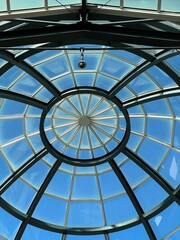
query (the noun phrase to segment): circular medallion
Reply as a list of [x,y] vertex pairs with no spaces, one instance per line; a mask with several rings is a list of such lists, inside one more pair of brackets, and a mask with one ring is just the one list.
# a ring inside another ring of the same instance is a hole
[[79,90],[66,92],[58,99],[54,99],[49,105],[47,109],[43,112],[41,120],[41,134],[42,140],[50,152],[56,157],[67,163],[74,165],[90,165],[99,164],[103,162],[108,161],[109,157],[114,157],[119,153],[121,148],[126,144],[128,137],[127,129],[128,121],[128,115],[117,98],[110,98],[105,92],[101,92],[89,89],[77,89]]

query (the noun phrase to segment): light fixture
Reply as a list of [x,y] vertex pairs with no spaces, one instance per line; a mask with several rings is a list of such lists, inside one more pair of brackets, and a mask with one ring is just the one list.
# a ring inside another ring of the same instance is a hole
[[85,61],[84,60],[84,48],[82,48],[80,49],[81,55],[81,59],[78,64],[79,68],[83,68],[81,69],[86,68],[87,65]]

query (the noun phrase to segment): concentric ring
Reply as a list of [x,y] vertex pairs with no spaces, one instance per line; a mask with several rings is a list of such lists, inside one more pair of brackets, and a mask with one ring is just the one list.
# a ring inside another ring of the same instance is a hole
[[[43,112],[41,117],[40,128],[41,137],[44,144],[52,155],[71,165],[86,166],[96,165],[105,162],[119,154],[123,146],[125,146],[128,140],[130,133],[130,126],[128,112],[123,108],[119,98],[109,96],[106,92],[90,88],[82,88],[64,92],[59,98],[55,98],[49,103],[47,108]],[[121,129],[121,118],[125,122],[126,128],[123,133]],[[50,119],[51,122],[50,127],[46,128]],[[54,134],[48,134],[48,131],[52,131]]]

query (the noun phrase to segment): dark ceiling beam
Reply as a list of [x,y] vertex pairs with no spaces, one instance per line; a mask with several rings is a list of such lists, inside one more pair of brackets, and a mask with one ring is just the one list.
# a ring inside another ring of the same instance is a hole
[[82,21],[82,23],[88,22],[86,21],[88,20],[87,17],[88,17],[87,14],[88,13],[87,6],[87,0],[82,0],[82,8],[80,10],[80,21]]
[[47,104],[39,100],[32,97],[29,97],[25,95],[18,93],[10,91],[0,89],[0,97],[3,98],[12,100],[27,104],[41,109],[45,109],[47,105]]
[[27,73],[35,79],[47,89],[51,92],[54,96],[59,97],[60,93],[58,89],[47,79],[34,68],[29,65],[25,62],[19,60],[11,53],[4,50],[0,50],[0,58],[4,59],[5,60],[18,67]]
[[31,29],[20,31],[4,32],[0,33],[0,47],[6,47],[19,46],[33,44],[48,42],[55,42],[61,45],[67,44],[86,43],[91,43],[102,44],[114,47],[118,47],[120,43],[128,43],[132,44],[152,46],[161,47],[180,47],[180,33],[165,32],[159,31],[155,31],[135,29],[129,29],[120,27],[108,26],[104,26],[90,23],[86,22],[87,23],[80,23],[62,26],[56,26],[45,28],[41,28]]
[[180,95],[180,88],[178,87],[173,87],[175,88],[165,89],[161,90],[145,94],[141,96],[134,98],[131,99],[124,102],[123,103],[123,107],[128,108],[129,108],[145,103],[152,101],[158,100],[159,99],[171,97],[178,96]]
[[19,168],[2,183],[0,187],[0,195],[2,195],[15,181],[19,178],[29,169],[41,159],[48,153],[47,149],[44,148],[41,150],[28,160]]

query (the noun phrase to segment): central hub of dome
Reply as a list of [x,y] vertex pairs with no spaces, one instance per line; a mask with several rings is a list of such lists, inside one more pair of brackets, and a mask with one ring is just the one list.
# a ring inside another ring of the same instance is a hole
[[[42,136],[42,140],[54,156],[69,163],[81,165],[87,164],[92,165],[93,163],[97,164],[96,158],[98,162],[106,162],[106,156],[116,157],[116,153],[120,152],[121,147],[124,143],[124,138],[126,131],[126,126],[127,118],[124,113],[125,112],[117,98],[110,100],[110,97],[104,92],[96,92],[88,88],[86,93],[85,89],[73,91],[66,93],[59,98],[50,103],[48,109],[44,115],[44,136]],[[128,137],[126,137],[125,141],[127,141]]]
[[79,121],[79,125],[81,126],[88,127],[90,125],[91,121],[90,117],[86,116],[84,116],[80,118]]

